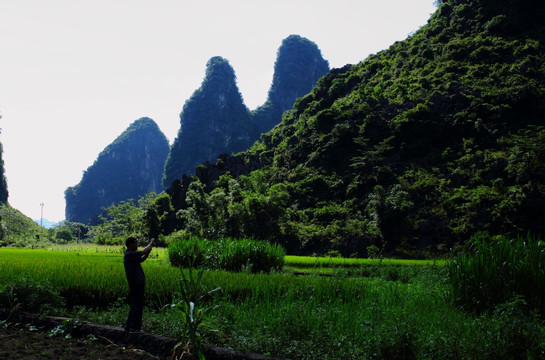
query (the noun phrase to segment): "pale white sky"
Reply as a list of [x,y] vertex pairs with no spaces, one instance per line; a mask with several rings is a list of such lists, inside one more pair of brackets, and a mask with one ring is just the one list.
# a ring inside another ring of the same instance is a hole
[[434,10],[434,0],[214,0],[0,0],[0,113],[3,117],[0,124],[10,205],[34,219],[40,219],[40,203],[44,203],[44,219],[59,221],[65,218],[64,190],[80,182],[83,171],[92,165],[98,154],[138,118],[146,116],[156,121],[171,143],[179,130],[179,114],[185,102],[203,81],[206,62],[214,55],[228,59],[237,76],[239,88],[247,106],[253,110],[265,101],[272,79],[276,52],[284,38],[296,33],[315,42],[333,69],[362,61],[370,54],[383,50],[425,24]]

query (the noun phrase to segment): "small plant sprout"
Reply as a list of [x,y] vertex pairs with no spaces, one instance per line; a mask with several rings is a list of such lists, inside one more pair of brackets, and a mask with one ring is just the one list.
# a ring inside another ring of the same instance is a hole
[[205,358],[202,352],[202,337],[199,330],[204,324],[203,319],[205,314],[219,306],[204,306],[206,299],[211,297],[213,293],[221,290],[220,286],[210,291],[204,290],[201,282],[204,274],[204,269],[200,269],[194,277],[192,265],[188,269],[188,275],[184,275],[184,270],[180,269],[181,277],[179,284],[179,295],[181,299],[170,306],[177,309],[183,314],[184,323],[183,326],[184,340],[181,341],[174,347],[171,360],[194,359],[205,360]]

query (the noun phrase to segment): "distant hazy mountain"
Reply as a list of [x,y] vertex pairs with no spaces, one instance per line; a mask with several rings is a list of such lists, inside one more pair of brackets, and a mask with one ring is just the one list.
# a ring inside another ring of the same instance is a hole
[[48,229],[53,227],[57,225],[57,223],[55,222],[50,221],[46,219],[33,219],[33,221],[45,228]]
[[69,187],[65,192],[66,205],[65,214],[68,221],[75,222],[88,223],[90,219],[100,213],[103,207],[107,207],[129,199],[136,199],[145,194],[153,191],[158,192],[162,191],[161,182],[161,177],[169,147],[168,140],[151,118],[141,118],[133,123],[111,144],[106,147],[98,156],[94,164],[85,171],[79,184],[73,187]]
[[292,108],[296,99],[307,94],[315,85],[317,80],[330,71],[328,61],[323,58],[317,45],[313,42],[303,37],[296,35],[291,35],[282,41],[282,43],[277,52],[277,58],[275,64],[272,84],[268,94],[268,99],[263,105],[253,111],[251,115],[259,133],[265,133],[280,123],[282,114],[287,110]]

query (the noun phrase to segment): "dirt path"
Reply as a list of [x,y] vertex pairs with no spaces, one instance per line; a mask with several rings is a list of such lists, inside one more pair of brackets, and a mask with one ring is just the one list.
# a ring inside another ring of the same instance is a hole
[[66,339],[60,336],[50,337],[47,333],[12,327],[4,328],[0,328],[0,359],[49,359],[62,360],[91,359],[142,360],[161,359],[139,350],[122,348],[110,344],[104,340],[98,339],[93,340],[85,339]]
[[[122,328],[103,324],[81,323],[74,319],[17,312],[11,318],[6,328],[0,321],[0,360],[9,359],[47,359],[64,360],[89,359],[146,360],[150,359],[163,360],[168,359],[178,340],[148,333],[140,334],[126,333]],[[238,352],[228,348],[213,347],[202,350],[208,360],[289,360],[281,358]],[[6,309],[0,309],[0,319],[7,318],[9,313]],[[65,326],[74,338],[67,339],[63,336]],[[59,336],[48,336],[53,330],[61,328]],[[146,349],[147,352],[136,349]]]

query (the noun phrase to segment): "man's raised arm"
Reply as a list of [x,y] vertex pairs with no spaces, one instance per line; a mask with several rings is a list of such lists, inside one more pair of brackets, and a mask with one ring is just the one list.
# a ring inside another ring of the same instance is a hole
[[153,247],[153,244],[155,240],[154,238],[151,238],[150,242],[142,251],[142,255],[141,262],[145,261],[149,255]]

